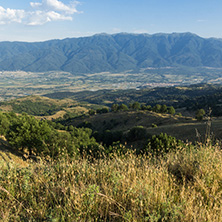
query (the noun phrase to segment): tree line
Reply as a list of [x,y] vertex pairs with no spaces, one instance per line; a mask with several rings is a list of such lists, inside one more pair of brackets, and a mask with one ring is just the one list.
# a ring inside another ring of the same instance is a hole
[[[77,128],[70,125],[62,130],[58,130],[55,124],[51,121],[39,120],[34,117],[24,113],[20,115],[17,115],[13,112],[4,113],[0,111],[0,135],[4,136],[11,146],[17,151],[22,154],[26,154],[29,156],[49,156],[52,158],[57,158],[66,155],[70,157],[76,157],[80,155],[86,155],[90,157],[98,158],[100,156],[109,155],[112,153],[125,153],[129,149],[124,146],[118,141],[122,136],[122,134],[116,133],[115,135],[107,131],[105,135],[107,144],[98,143],[100,140],[96,134],[92,132],[92,130],[88,128]],[[154,148],[154,152],[159,146],[162,150],[161,152],[171,149],[169,144],[169,149],[167,149],[165,145],[177,140],[167,135],[161,135],[157,137],[149,137],[146,133],[144,128],[134,127],[126,136],[131,138],[129,140],[134,140],[147,139],[146,145],[143,149],[137,150],[137,154],[151,152]],[[156,144],[151,146],[148,144]]]
[[134,110],[145,110],[152,111],[158,113],[167,113],[173,115],[175,114],[175,108],[172,106],[168,106],[164,104],[163,105],[157,104],[154,106],[142,104],[138,102],[134,102],[127,105],[123,103],[121,104],[115,104],[117,103],[112,104],[111,108],[109,109],[108,107],[104,107],[100,109],[95,110],[91,109],[89,110],[89,114],[92,115],[104,113],[113,112],[123,111]]

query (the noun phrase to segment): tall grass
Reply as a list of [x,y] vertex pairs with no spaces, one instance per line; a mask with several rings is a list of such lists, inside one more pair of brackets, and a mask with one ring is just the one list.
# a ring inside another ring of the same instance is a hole
[[71,159],[66,158],[55,161],[44,161],[37,163],[30,164],[28,168],[20,168],[14,165],[2,166],[0,169],[0,217],[2,221],[190,221],[222,221],[222,153],[219,145],[207,146],[199,145],[195,147],[186,147],[175,153],[169,153],[166,157],[155,160],[151,157],[145,156],[137,156],[130,152],[122,156],[114,155],[108,158],[89,160],[85,158]]

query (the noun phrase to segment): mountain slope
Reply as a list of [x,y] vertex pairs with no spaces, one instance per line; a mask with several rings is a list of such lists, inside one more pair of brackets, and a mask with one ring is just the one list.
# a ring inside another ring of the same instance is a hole
[[0,70],[6,70],[11,71],[20,70],[38,72],[57,70],[70,72],[74,74],[104,72],[121,72],[129,70],[139,70],[143,68],[154,67],[176,66],[199,67],[207,66],[212,67],[222,67],[222,40],[213,38],[207,39],[202,38],[194,34],[189,33],[157,34],[152,35],[144,34],[134,34],[121,33],[112,35],[104,34],[100,34],[89,37],[75,38],[60,40],[52,40],[44,42],[29,43],[21,42],[0,42]]

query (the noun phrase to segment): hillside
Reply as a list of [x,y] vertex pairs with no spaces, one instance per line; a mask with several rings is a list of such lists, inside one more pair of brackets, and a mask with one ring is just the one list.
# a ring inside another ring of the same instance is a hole
[[193,85],[181,87],[168,87],[146,88],[139,90],[134,89],[126,90],[103,90],[93,91],[71,92],[57,92],[44,95],[49,98],[56,99],[63,99],[68,98],[76,100],[80,102],[87,102],[91,104],[97,104],[111,106],[111,104],[115,103],[119,104],[123,103],[128,104],[132,103],[136,101],[145,104],[154,106],[157,104],[165,104],[169,106],[172,105],[176,108],[181,109],[177,112],[180,112],[185,115],[188,115],[187,110],[194,112],[198,109],[203,108],[207,111],[211,107],[213,116],[222,116],[221,103],[222,89],[221,85],[205,84],[197,84]]
[[95,107],[93,105],[87,104],[81,104],[78,102],[74,100],[68,98],[59,100],[57,99],[51,99],[46,97],[38,96],[32,95],[34,96],[28,96],[17,99],[12,100],[5,102],[0,102],[0,110],[4,111],[5,112],[12,111],[16,113],[21,113],[25,112],[30,115],[38,116],[39,118],[43,118],[51,120],[52,119],[56,119],[70,113],[72,113],[72,115],[79,115],[88,112],[88,110],[91,106]]
[[203,121],[198,121],[191,117],[189,117],[174,115],[157,113],[150,111],[131,111],[127,111],[111,112],[102,114],[98,114],[91,116],[83,116],[57,121],[66,126],[83,127],[87,127],[93,130],[93,135],[98,141],[109,145],[113,142],[119,141],[124,144],[126,141],[129,146],[133,145],[134,148],[142,148],[146,143],[148,138],[154,135],[158,135],[162,133],[165,133],[183,141],[196,142],[204,142],[206,138],[208,130],[210,130],[210,135],[213,139],[220,139],[222,136],[221,125],[222,127],[222,121],[221,117],[216,118],[212,118],[211,122],[211,126],[212,127],[208,128],[207,118]]
[[134,34],[121,33],[112,35],[104,34],[100,34],[89,37],[75,38],[60,40],[54,40],[43,42],[30,43],[22,42],[0,42],[0,70],[14,71],[19,70],[35,72],[58,71],[66,71],[75,74],[107,72],[117,72],[132,71],[139,72],[150,67],[166,67],[170,66],[201,67],[222,67],[222,40],[213,38],[207,39],[202,38],[194,34],[189,33],[157,34],[152,35],[144,34]]
[[5,166],[11,167],[9,166],[12,165],[19,167],[27,167],[28,165],[28,163],[22,159],[22,156],[14,150],[11,147],[5,139],[1,136],[0,141],[0,168],[1,168]]

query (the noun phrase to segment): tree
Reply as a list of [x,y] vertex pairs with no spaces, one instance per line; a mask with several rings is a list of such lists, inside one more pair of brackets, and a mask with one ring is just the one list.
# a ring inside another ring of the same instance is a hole
[[132,108],[135,110],[140,110],[141,108],[141,106],[139,102],[135,102],[132,104]]
[[110,110],[106,107],[102,107],[104,108],[98,109],[95,111],[100,114],[104,113],[108,113],[109,111]]
[[141,104],[141,109],[144,110],[150,110],[148,111],[152,110],[152,109],[151,105],[147,105],[147,106],[143,104],[142,106]]
[[161,105],[157,104],[153,107],[152,111],[160,113],[158,112],[161,112]]
[[133,126],[135,127],[131,128],[127,135],[127,140],[130,141],[142,140],[142,139],[146,138],[147,132],[146,133],[146,128],[145,128],[142,126]]
[[8,118],[7,119],[6,115],[3,114],[5,113],[0,113],[0,135],[1,135],[5,136],[8,130],[9,130],[10,122]]
[[166,113],[167,111],[167,106],[165,104],[161,106],[160,112],[162,113]]
[[46,147],[47,145],[47,141],[51,134],[52,129],[50,127],[47,123],[46,121],[40,121],[36,119],[32,116],[28,116],[27,114],[22,114],[22,115],[13,120],[12,125],[11,123],[10,129],[6,135],[6,138],[9,142],[12,145],[16,148],[22,150],[22,153],[26,147],[27,148],[29,152],[30,155],[34,153],[37,154],[41,153]]
[[198,111],[197,109],[196,115],[196,119],[199,121],[203,120],[203,118],[205,114],[205,113],[204,109],[199,109]]
[[170,106],[168,109],[168,113],[172,115],[176,114],[175,113],[175,110],[173,106]]
[[88,111],[89,115],[95,115],[96,113],[96,111],[92,109],[91,109]]
[[119,110],[127,111],[128,109],[127,105],[123,104],[122,104],[118,107],[118,111]]
[[166,134],[160,133],[162,134],[152,136],[152,138],[150,139],[148,139],[147,144],[144,151],[147,152],[151,153],[154,155],[164,155],[164,154],[169,152],[169,151],[178,149],[182,147],[183,146],[183,142],[180,140],[178,140],[174,137],[170,136],[165,133]]
[[117,104],[113,104],[111,107],[111,111],[113,112],[117,112],[119,105]]

